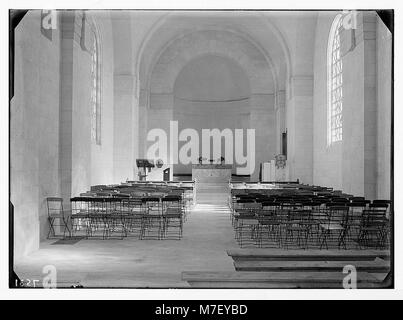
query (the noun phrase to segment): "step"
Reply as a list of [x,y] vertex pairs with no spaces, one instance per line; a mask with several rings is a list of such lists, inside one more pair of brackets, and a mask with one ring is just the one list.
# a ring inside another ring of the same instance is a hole
[[275,261],[306,260],[338,261],[347,261],[352,260],[356,261],[361,260],[374,260],[377,258],[388,260],[390,256],[390,252],[387,250],[290,250],[268,249],[234,249],[230,250],[227,250],[227,254],[232,257],[235,262],[248,260],[261,261]]
[[[343,289],[343,280],[347,276],[341,272],[235,272],[191,271],[184,271],[182,274],[182,280],[188,282],[192,287],[201,288],[338,288]],[[360,271],[357,275],[357,288],[371,288],[382,287],[382,281],[378,279],[369,273]]]
[[357,271],[375,273],[388,273],[390,270],[390,263],[380,259],[381,260],[365,261],[292,261],[240,261],[234,262],[235,271],[275,272],[282,272],[286,271],[295,272],[299,271],[312,272],[342,272],[345,266],[350,265],[354,266]]

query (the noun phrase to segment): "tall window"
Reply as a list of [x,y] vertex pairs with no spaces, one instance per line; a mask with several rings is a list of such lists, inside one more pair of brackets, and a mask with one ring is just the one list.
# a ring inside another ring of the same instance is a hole
[[340,14],[335,17],[330,31],[328,43],[328,51],[327,56],[328,74],[327,78],[328,82],[328,92],[327,115],[327,143],[329,147],[333,142],[342,141],[343,131],[342,133],[343,125],[342,111],[343,109],[342,100],[343,96],[342,87],[342,61],[340,51],[340,28],[342,24],[342,15]]
[[92,138],[95,143],[99,145],[101,144],[101,116],[100,93],[100,77],[98,39],[94,29],[92,33],[91,56],[91,112],[92,116],[91,123],[91,130]]

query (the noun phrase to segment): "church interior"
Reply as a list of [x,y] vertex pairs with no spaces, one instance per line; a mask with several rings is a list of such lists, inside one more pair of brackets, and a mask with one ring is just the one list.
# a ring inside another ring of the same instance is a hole
[[[353,264],[358,270],[357,287],[362,288],[383,287],[389,276],[393,223],[392,136],[392,34],[376,11],[235,11],[57,10],[26,10],[14,30],[12,83],[13,91],[10,101],[10,208],[13,269],[19,279],[42,279],[46,267],[54,266],[58,277],[52,285],[62,288],[76,286],[88,288],[343,288],[343,266]],[[50,285],[40,280],[38,286]]]

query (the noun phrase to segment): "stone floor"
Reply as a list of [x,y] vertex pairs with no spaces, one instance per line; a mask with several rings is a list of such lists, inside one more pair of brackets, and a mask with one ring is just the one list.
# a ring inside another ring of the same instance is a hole
[[181,281],[181,272],[195,270],[204,271],[234,271],[232,260],[226,253],[226,249],[237,248],[227,206],[218,204],[211,205],[205,204],[199,204],[193,209],[184,225],[183,240],[139,240],[130,237],[122,240],[82,240],[72,245],[51,245],[55,240],[43,242],[40,249],[17,263],[15,269],[18,276],[25,279],[39,279],[41,284],[43,276],[42,269],[45,265],[54,265],[57,271],[58,287],[69,287],[73,284],[80,284],[85,287],[155,287],[159,288],[174,287],[189,287],[186,282]]

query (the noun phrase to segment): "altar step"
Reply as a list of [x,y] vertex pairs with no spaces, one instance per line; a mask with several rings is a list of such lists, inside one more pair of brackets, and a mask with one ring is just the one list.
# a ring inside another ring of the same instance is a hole
[[196,186],[196,200],[197,204],[207,204],[226,205],[228,202],[229,191],[229,187],[228,183],[205,183],[199,182]]

